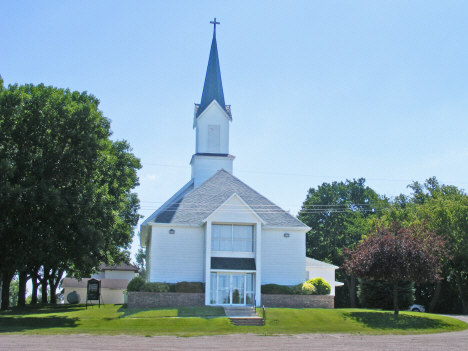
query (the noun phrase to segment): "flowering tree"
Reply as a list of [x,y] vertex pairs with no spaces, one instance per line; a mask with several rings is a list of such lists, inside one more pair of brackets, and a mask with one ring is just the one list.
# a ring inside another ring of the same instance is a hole
[[387,281],[393,284],[393,300],[395,317],[398,317],[399,310],[398,305],[398,283],[406,281],[412,281],[419,283],[438,280],[443,258],[449,256],[446,238],[429,231],[423,224],[414,224],[403,228],[399,223],[395,222],[388,227],[381,227],[357,245],[353,250],[345,249],[345,259],[343,267],[348,273],[364,279]]

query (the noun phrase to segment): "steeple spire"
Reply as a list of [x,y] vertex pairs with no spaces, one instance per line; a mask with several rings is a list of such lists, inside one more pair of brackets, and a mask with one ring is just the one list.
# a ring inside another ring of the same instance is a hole
[[214,21],[209,22],[214,25],[213,37],[211,47],[209,59],[204,85],[201,101],[197,112],[197,116],[201,114],[208,106],[214,99],[220,104],[223,109],[225,109],[225,103],[223,90],[220,69],[218,55],[216,36],[216,25],[221,23],[217,22],[215,17]]

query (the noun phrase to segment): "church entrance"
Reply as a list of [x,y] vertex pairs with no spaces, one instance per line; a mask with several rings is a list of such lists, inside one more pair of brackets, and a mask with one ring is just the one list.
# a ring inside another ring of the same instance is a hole
[[255,286],[253,273],[211,273],[211,280],[210,303],[216,305],[253,305],[255,300],[254,296]]

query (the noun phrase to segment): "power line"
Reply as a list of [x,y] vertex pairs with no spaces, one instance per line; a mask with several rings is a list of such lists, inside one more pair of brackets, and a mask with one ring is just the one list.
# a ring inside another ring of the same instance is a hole
[[[244,173],[261,174],[273,175],[294,176],[299,177],[322,178],[345,179],[356,179],[356,177],[333,176],[327,175],[316,175],[308,174],[290,173],[274,172],[258,171],[254,171],[236,170],[236,172]],[[411,183],[415,180],[411,179],[412,180],[404,179],[399,179],[377,178],[365,178],[366,180],[373,181],[403,182]],[[155,166],[166,167],[183,168],[187,169],[191,168],[188,166],[174,165],[151,163],[140,163],[143,165]],[[468,183],[464,182],[447,182],[453,184],[462,184],[467,185]],[[201,169],[206,169],[213,170],[213,168],[207,167],[198,167]]]

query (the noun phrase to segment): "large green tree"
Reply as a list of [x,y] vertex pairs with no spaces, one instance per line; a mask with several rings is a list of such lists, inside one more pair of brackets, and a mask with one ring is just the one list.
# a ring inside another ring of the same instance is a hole
[[[462,313],[468,314],[468,196],[463,190],[451,185],[440,184],[436,178],[428,178],[424,183],[414,182],[408,186],[412,191],[410,196],[400,195],[389,208],[384,211],[379,221],[387,225],[395,220],[407,225],[414,223],[424,223],[432,231],[447,238],[450,245],[450,255],[442,258],[443,264],[441,276],[446,284],[454,284],[459,292],[459,297],[462,304]],[[430,300],[426,296],[426,301],[430,301],[428,305],[428,311],[433,312],[436,308],[443,284],[439,279],[436,283],[425,284],[420,288],[425,290],[426,295],[430,293]]]
[[[378,213],[378,209],[387,203],[386,199],[381,197],[372,189],[365,185],[365,178],[342,182],[324,183],[316,188],[310,188],[298,216],[301,221],[308,225],[312,229],[307,233],[306,246],[307,256],[334,264],[341,267],[343,263],[342,253],[344,248],[348,248],[359,242],[364,234],[368,232],[366,219],[370,216],[374,216]],[[344,280],[349,292],[349,307],[357,307],[356,284],[356,277],[347,273],[342,269],[338,269],[336,278]]]
[[131,241],[133,228],[138,220],[139,201],[132,191],[138,184],[137,171],[141,166],[139,161],[132,153],[127,141],[111,141],[110,122],[98,108],[99,100],[92,95],[43,85],[10,85],[6,89],[1,81],[0,95],[0,208],[2,219],[0,223],[0,268],[7,291],[12,276],[18,271],[24,285],[29,276],[36,277],[39,269],[44,273],[41,280],[43,291],[47,293],[47,285],[51,284],[51,303],[55,298],[55,290],[64,271],[77,277],[88,275],[103,262],[111,264],[128,258],[127,249]]

